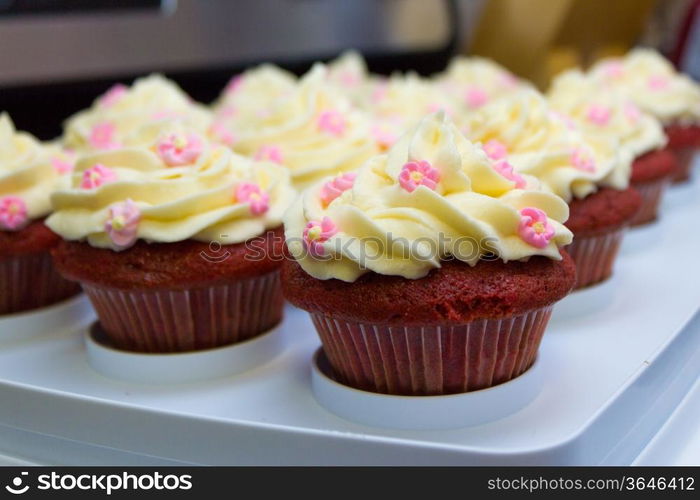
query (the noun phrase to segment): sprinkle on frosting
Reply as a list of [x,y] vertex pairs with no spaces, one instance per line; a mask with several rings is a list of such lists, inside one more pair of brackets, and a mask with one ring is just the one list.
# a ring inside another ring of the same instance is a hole
[[571,155],[571,161],[574,167],[582,171],[591,173],[595,173],[595,160],[592,154],[581,147],[573,148]]
[[163,161],[169,166],[178,166],[187,165],[195,163],[203,151],[203,144],[202,139],[195,134],[170,134],[160,139],[156,145],[156,151]]
[[235,198],[237,202],[245,203],[249,204],[251,213],[255,216],[259,216],[265,213],[269,210],[269,204],[270,198],[268,194],[262,190],[258,184],[250,182],[242,182],[235,187]]
[[591,122],[601,127],[607,125],[610,120],[611,116],[611,108],[604,106],[595,104],[591,104],[588,108],[586,115],[587,119]]
[[80,186],[83,189],[96,189],[103,185],[117,180],[117,174],[110,168],[98,163],[87,169],[83,172],[82,179]]
[[481,87],[475,86],[471,86],[467,91],[465,97],[467,104],[471,109],[475,109],[480,107],[484,105],[488,100],[488,95]]
[[8,196],[0,198],[0,230],[11,231],[16,231],[21,229],[28,223],[28,211],[27,206],[22,198],[15,196]]
[[107,122],[99,123],[93,126],[89,138],[89,146],[98,150],[107,150],[119,148],[120,144],[115,139],[116,127],[113,123]]
[[307,250],[313,257],[321,257],[325,255],[324,243],[328,241],[332,237],[337,234],[338,230],[334,222],[327,215],[320,221],[309,221],[303,232],[303,240]]
[[104,107],[110,107],[114,105],[124,97],[128,91],[128,87],[122,84],[114,84],[100,99],[100,105]]
[[283,157],[281,149],[277,146],[271,145],[262,145],[256,153],[254,157],[255,161],[270,161],[274,163],[281,164],[283,163]]
[[546,213],[539,209],[531,207],[521,209],[521,220],[518,229],[519,234],[524,241],[537,248],[545,248],[549,243],[555,234],[555,230],[548,220]]
[[515,187],[521,189],[525,188],[527,184],[525,178],[516,172],[514,170],[513,166],[505,160],[496,160],[493,164],[494,169],[502,176],[511,181],[515,184]]
[[499,160],[507,158],[507,149],[505,145],[501,142],[497,140],[493,139],[488,141],[483,145],[483,149],[489,157],[494,160]]
[[352,188],[353,185],[356,178],[356,173],[352,172],[339,175],[324,184],[320,194],[321,200],[325,206],[327,206],[344,192]]
[[342,136],[346,129],[347,125],[343,116],[340,112],[333,110],[325,110],[320,113],[318,119],[318,126],[320,131],[336,136]]

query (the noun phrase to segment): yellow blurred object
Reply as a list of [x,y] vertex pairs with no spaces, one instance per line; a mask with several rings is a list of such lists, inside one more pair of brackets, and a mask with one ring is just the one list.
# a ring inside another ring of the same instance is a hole
[[553,76],[562,70],[577,66],[586,66],[601,56],[619,55],[624,53],[637,41],[645,26],[657,0],[488,0],[471,45],[471,53],[492,58],[521,76],[528,78],[540,87],[545,87]]

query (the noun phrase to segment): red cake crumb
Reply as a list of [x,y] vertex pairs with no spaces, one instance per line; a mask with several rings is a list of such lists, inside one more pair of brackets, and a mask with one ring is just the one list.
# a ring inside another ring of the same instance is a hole
[[552,304],[568,294],[575,282],[575,266],[571,258],[562,250],[563,259],[559,261],[540,256],[532,257],[526,262],[504,262],[500,260],[482,260],[474,267],[457,260],[443,261],[442,267],[431,271],[426,277],[414,280],[369,272],[351,283],[335,279],[320,280],[308,275],[294,259],[285,260],[282,270],[283,289],[287,299],[295,305],[310,312],[318,312],[349,320],[378,324],[407,326],[411,325],[462,324],[481,318],[506,318]]
[[673,174],[677,167],[677,162],[675,154],[667,148],[649,152],[635,159],[632,166],[631,184],[650,182],[654,181]]
[[577,236],[591,236],[605,233],[628,223],[638,211],[642,202],[640,195],[634,188],[630,187],[625,190],[616,190],[609,188],[604,188],[582,199],[574,199],[569,203],[570,211],[570,216],[565,225]]
[[118,252],[107,249],[95,248],[84,242],[61,242],[52,252],[55,267],[68,279],[125,290],[136,289],[186,289],[228,282],[232,279],[243,279],[268,273],[280,268],[283,259],[284,245],[283,229],[269,230],[265,235],[237,244],[211,247],[211,244],[189,240],[173,243],[148,243],[140,240],[131,248]]
[[39,254],[47,251],[53,247],[60,241],[60,237],[51,231],[44,223],[43,219],[34,221],[20,231],[0,231],[0,258],[27,255]]

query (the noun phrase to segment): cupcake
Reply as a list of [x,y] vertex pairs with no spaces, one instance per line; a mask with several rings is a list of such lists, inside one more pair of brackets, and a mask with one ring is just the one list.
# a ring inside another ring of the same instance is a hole
[[80,153],[86,153],[120,148],[126,140],[126,136],[132,133],[148,123],[159,122],[165,123],[175,118],[186,121],[189,126],[205,133],[211,124],[211,116],[204,106],[196,103],[173,82],[160,75],[155,74],[136,80],[130,88],[122,84],[116,84],[105,93],[96,99],[90,108],[79,112],[72,116],[65,122],[63,140],[65,146]]
[[79,293],[79,286],[62,278],[55,270],[51,262],[50,251],[60,239],[44,225],[44,219],[51,212],[50,193],[60,185],[66,173],[72,169],[72,156],[54,145],[42,144],[30,134],[16,131],[11,119],[5,112],[0,117],[0,280],[2,287],[0,294],[0,315],[20,312],[51,305]]
[[633,158],[631,177],[631,185],[638,191],[642,198],[642,206],[633,219],[631,225],[643,224],[656,219],[659,205],[664,192],[676,170],[676,159],[673,153],[665,148],[666,138],[661,124],[652,116],[642,111],[630,100],[619,92],[598,82],[578,71],[568,71],[556,78],[548,93],[549,102],[556,111],[566,114],[588,133],[614,137],[619,140],[620,147],[627,149]]
[[491,157],[513,167],[517,173],[531,175],[539,179],[545,188],[569,203],[571,213],[566,225],[574,234],[574,242],[567,250],[577,264],[577,288],[591,285],[609,277],[625,230],[630,224],[642,204],[640,196],[629,184],[631,165],[631,155],[615,138],[588,133],[579,128],[574,121],[563,114],[551,109],[544,97],[534,90],[523,90],[506,99],[501,99],[482,108],[469,123],[470,139],[480,142]]
[[[286,169],[266,161],[254,163],[231,152],[226,146],[208,141],[203,135],[175,123],[163,126],[156,135],[152,126],[134,145],[84,156],[78,161],[69,188],[55,192],[51,199],[55,210],[46,224],[64,239],[53,251],[55,267],[68,279],[79,282],[95,307],[102,330],[116,348],[144,352],[179,352],[210,348],[242,341],[268,331],[281,320],[283,302],[278,278],[283,246],[281,216],[295,196]],[[149,147],[142,144],[147,136],[158,137]]]
[[429,115],[398,141],[388,154],[372,157],[356,174],[324,179],[304,192],[285,214],[285,236],[290,257],[283,265],[283,287],[288,301],[309,312],[338,381],[360,389],[382,393],[408,395],[435,395],[472,391],[503,383],[525,372],[533,363],[553,305],[570,292],[575,280],[574,263],[560,248],[571,243],[572,233],[563,225],[569,210],[561,198],[537,189],[537,180],[515,174],[504,165],[490,160],[481,148],[467,141],[443,113]]
[[638,48],[633,50],[624,58],[612,59],[605,59],[595,64],[590,71],[592,77],[624,93],[641,109],[657,118],[664,125],[669,147],[676,155],[678,164],[674,180],[683,181],[689,178],[693,157],[700,145],[700,87],[687,76],[677,73],[669,61],[654,50]]
[[369,122],[365,114],[351,105],[348,99],[327,83],[325,66],[318,64],[304,76],[291,94],[273,102],[271,106],[260,109],[256,116],[235,125],[230,131],[235,139],[232,146],[234,151],[257,160],[268,160],[283,165],[289,170],[293,184],[297,189],[302,189],[319,179],[329,175],[355,170],[377,150],[369,134]]
[[213,120],[210,130],[211,137],[232,147],[235,137],[231,131],[252,118],[256,118],[265,112],[276,100],[292,94],[298,81],[294,75],[272,64],[263,64],[233,77],[226,86],[213,108]]

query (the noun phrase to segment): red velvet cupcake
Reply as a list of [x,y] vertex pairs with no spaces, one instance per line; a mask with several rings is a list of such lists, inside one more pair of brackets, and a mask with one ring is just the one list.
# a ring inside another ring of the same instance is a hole
[[265,162],[255,163],[231,153],[226,147],[207,142],[203,136],[174,123],[146,129],[133,137],[134,146],[83,157],[77,164],[71,187],[53,195],[55,211],[46,224],[66,240],[53,251],[55,265],[66,278],[80,282],[96,309],[101,327],[115,347],[142,352],[181,352],[215,347],[245,340],[268,331],[281,320],[282,300],[278,274],[282,259],[281,216],[295,195],[284,167]]
[[684,182],[690,179],[691,172],[694,158],[700,147],[700,124],[669,124],[665,126],[665,131],[668,137],[668,148],[676,155],[676,167],[672,182]]
[[677,163],[677,156],[667,148],[660,150],[650,151],[635,159],[632,166],[631,185],[637,190],[641,197],[641,207],[633,218],[630,225],[635,226],[645,224],[656,220],[663,195],[678,170]]
[[0,143],[3,149],[0,153],[0,281],[2,285],[0,292],[0,315],[22,312],[51,305],[79,293],[80,287],[61,278],[52,266],[49,252],[60,239],[44,226],[43,219],[50,211],[50,193],[61,181],[61,176],[72,168],[70,158],[56,147],[42,144],[29,134],[16,131],[8,115],[2,114],[0,118]]
[[559,249],[571,242],[571,234],[562,224],[569,212],[561,198],[537,189],[537,181],[489,159],[483,149],[467,141],[442,113],[426,117],[385,155],[371,159],[356,173],[325,180],[307,190],[285,215],[285,235],[291,260],[283,266],[283,289],[289,301],[310,313],[336,378],[341,382],[367,391],[414,396],[458,393],[486,388],[516,378],[532,365],[554,304],[570,292],[575,280],[575,268],[570,258]]

